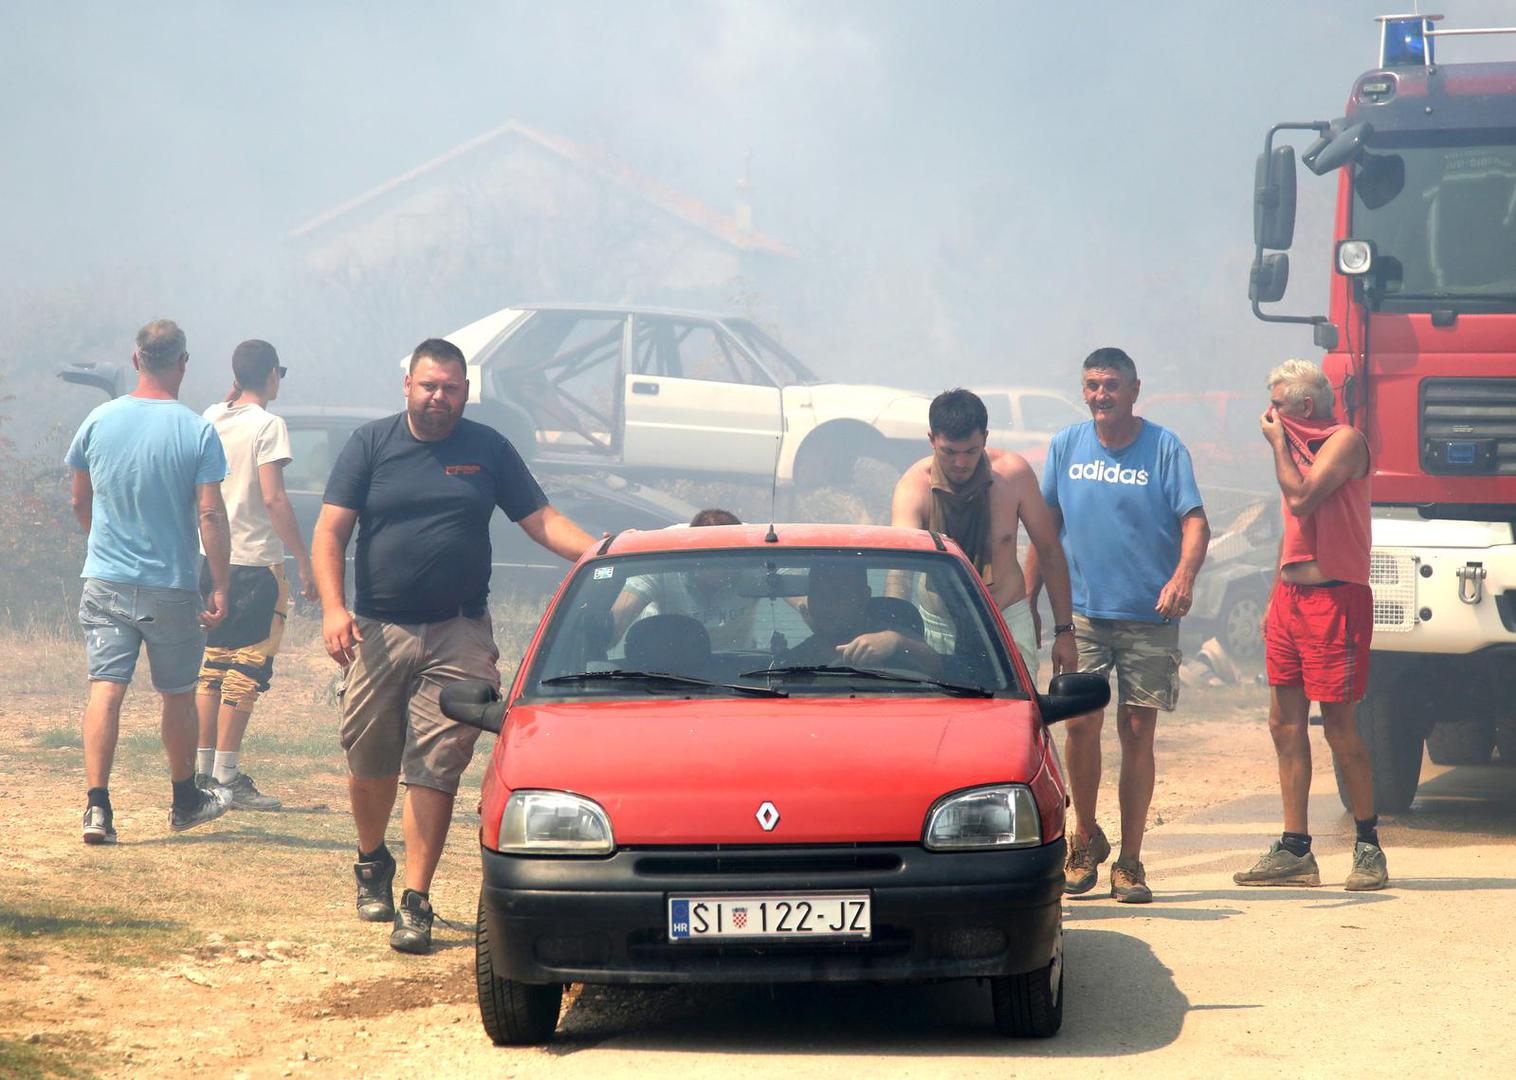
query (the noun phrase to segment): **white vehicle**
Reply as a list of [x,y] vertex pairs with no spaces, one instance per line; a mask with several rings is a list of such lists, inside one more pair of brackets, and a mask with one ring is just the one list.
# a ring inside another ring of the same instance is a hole
[[503,431],[523,455],[543,466],[608,467],[629,475],[698,474],[776,480],[780,486],[847,483],[860,456],[903,464],[925,454],[928,398],[915,392],[885,386],[825,383],[749,319],[653,308],[535,305],[503,309],[448,335],[469,361],[473,415]]
[[1053,435],[1061,429],[1091,419],[1087,408],[1055,390],[1039,387],[1009,386],[974,388],[987,408],[989,432],[987,443],[991,448],[1021,453],[1039,472]]

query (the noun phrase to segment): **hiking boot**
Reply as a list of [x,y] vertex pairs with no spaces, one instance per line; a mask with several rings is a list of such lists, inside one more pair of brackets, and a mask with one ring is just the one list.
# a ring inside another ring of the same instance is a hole
[[405,889],[402,894],[401,903],[395,914],[394,927],[390,939],[391,948],[397,951],[414,954],[427,954],[430,950],[434,913],[429,901],[425,896],[411,889]]
[[1143,904],[1152,902],[1152,893],[1146,882],[1144,867],[1140,861],[1118,861],[1113,866],[1111,872],[1111,895],[1117,901],[1123,903]]
[[1313,853],[1308,851],[1304,856],[1296,856],[1276,840],[1251,869],[1234,873],[1233,878],[1235,884],[1247,886],[1299,886],[1312,887],[1320,885],[1319,869]]
[[1389,883],[1386,858],[1381,848],[1376,845],[1364,842],[1357,842],[1354,847],[1353,868],[1346,881],[1345,888],[1349,891],[1371,891],[1385,888]]
[[283,805],[278,798],[261,793],[256,787],[248,774],[241,772],[229,783],[216,785],[229,794],[231,808],[237,810],[276,811]]
[[230,808],[230,798],[219,789],[209,792],[196,789],[197,801],[187,807],[173,806],[170,813],[170,827],[172,831],[181,832],[219,818]]
[[1087,842],[1072,832],[1068,835],[1068,851],[1066,865],[1065,894],[1078,895],[1092,890],[1098,878],[1098,866],[1110,857],[1111,847],[1104,833],[1097,824],[1091,831]]
[[356,908],[360,920],[372,922],[387,922],[395,917],[392,885],[397,863],[386,849],[382,858],[355,862],[353,869],[357,882]]
[[82,838],[84,843],[92,845],[113,844],[117,842],[117,834],[113,826],[113,812],[101,806],[88,806],[84,812],[82,826]]

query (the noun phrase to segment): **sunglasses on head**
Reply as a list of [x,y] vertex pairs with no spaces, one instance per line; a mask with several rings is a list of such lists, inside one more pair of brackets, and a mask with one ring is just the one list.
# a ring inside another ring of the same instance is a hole
[[289,369],[283,365],[277,365],[276,369],[281,379],[286,378]]

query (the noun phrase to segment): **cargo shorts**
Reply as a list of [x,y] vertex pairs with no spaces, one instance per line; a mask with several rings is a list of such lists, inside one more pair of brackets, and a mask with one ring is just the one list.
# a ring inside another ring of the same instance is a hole
[[487,615],[476,618],[461,616],[435,623],[395,624],[357,616],[356,623],[363,640],[358,643],[339,692],[342,709],[340,737],[351,775],[362,780],[401,776],[405,783],[455,795],[481,731],[443,717],[439,702],[442,686],[464,679],[482,679],[499,688],[498,655]]
[[1126,705],[1172,711],[1176,708],[1179,695],[1179,624],[1092,618],[1075,613],[1074,620],[1080,671],[1108,676],[1115,669],[1118,683],[1116,701]]

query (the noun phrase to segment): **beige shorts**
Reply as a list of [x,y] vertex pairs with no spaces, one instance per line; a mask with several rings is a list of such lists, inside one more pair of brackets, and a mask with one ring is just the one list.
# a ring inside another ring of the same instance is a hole
[[1079,671],[1107,675],[1115,668],[1118,681],[1116,701],[1127,705],[1173,711],[1177,705],[1180,683],[1178,673],[1181,656],[1178,641],[1179,623],[1153,623],[1131,620],[1093,619],[1076,613],[1073,617],[1078,648]]
[[441,622],[422,624],[395,624],[359,617],[356,621],[363,640],[346,672],[340,695],[342,707],[340,737],[351,775],[369,780],[400,775],[405,783],[455,794],[481,731],[445,718],[438,703],[442,686],[465,679],[483,679],[499,687],[498,655],[489,618],[458,617]]

